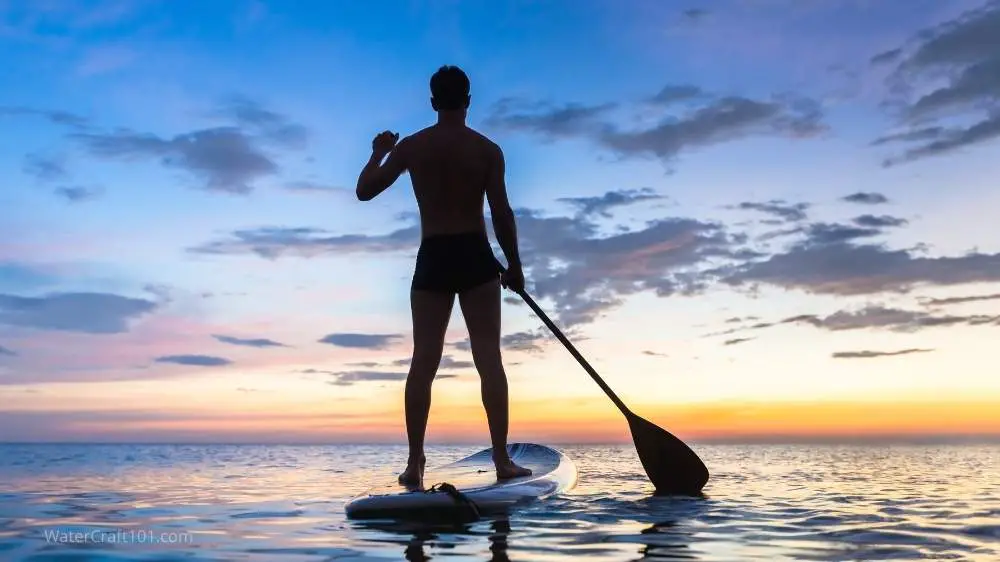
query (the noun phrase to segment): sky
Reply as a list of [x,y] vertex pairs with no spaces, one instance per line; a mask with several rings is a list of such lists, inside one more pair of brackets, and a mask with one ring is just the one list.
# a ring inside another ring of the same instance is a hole
[[[433,123],[428,78],[442,64],[460,65],[472,79],[469,125],[498,142],[506,154],[508,195],[516,211],[528,289],[632,410],[690,442],[994,438],[1000,436],[1000,226],[995,215],[1000,206],[1000,2],[822,0],[505,2],[436,0],[373,3],[259,0],[0,0],[0,344],[0,441],[405,443],[402,396],[411,347],[409,284],[420,233],[408,175],[372,202],[357,202],[353,190],[376,133],[388,129],[407,135]],[[560,443],[628,441],[627,424],[598,387],[515,295],[504,295],[502,346],[510,384],[511,440]],[[433,395],[428,442],[489,443],[464,321],[456,305]]]

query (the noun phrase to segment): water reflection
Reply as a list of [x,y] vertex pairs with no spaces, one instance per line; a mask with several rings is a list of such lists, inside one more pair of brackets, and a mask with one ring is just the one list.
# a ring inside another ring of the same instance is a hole
[[641,542],[645,545],[640,549],[641,559],[650,558],[674,560],[698,560],[698,555],[691,549],[692,533],[688,531],[675,520],[667,520],[652,525],[640,531]]
[[[719,509],[721,505],[702,499],[648,496],[631,501],[603,499],[591,501],[566,498],[552,498],[547,505],[536,505],[516,514],[522,525],[531,526],[536,537],[556,538],[568,534],[579,538],[559,550],[591,559],[606,557],[617,560],[623,557],[634,559],[701,560],[701,554],[694,546],[698,541],[698,522],[711,509]],[[350,521],[352,526],[373,542],[399,544],[406,560],[423,562],[439,556],[471,551],[481,553],[477,558],[494,562],[509,562],[512,539],[521,535],[513,534],[509,514],[469,523],[419,521],[415,520],[364,520]],[[622,533],[622,527],[635,527],[632,533]]]
[[505,515],[497,518],[471,523],[423,522],[408,520],[364,520],[352,522],[354,527],[359,530],[377,531],[381,534],[374,540],[394,542],[403,546],[403,555],[406,560],[412,562],[424,562],[432,559],[426,550],[430,548],[451,550],[484,537],[489,541],[490,562],[510,562],[508,551],[511,528],[509,518]]

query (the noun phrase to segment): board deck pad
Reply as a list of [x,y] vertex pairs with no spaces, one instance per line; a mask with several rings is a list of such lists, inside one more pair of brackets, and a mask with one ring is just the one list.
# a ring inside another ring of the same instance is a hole
[[542,445],[527,443],[508,444],[509,457],[517,464],[531,469],[533,473],[528,476],[502,480],[497,480],[492,458],[492,449],[486,449],[453,463],[438,467],[425,469],[424,489],[408,488],[395,480],[374,487],[351,500],[345,507],[348,517],[359,518],[426,516],[439,516],[448,517],[468,509],[468,505],[443,491],[428,491],[433,485],[444,482],[452,485],[482,513],[500,511],[515,505],[565,491],[573,487],[577,479],[577,469],[572,460],[560,451]]

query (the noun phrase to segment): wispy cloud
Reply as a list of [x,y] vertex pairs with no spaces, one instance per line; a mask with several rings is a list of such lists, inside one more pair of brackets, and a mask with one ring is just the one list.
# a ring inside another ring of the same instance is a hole
[[351,191],[346,188],[308,180],[298,180],[283,184],[283,188],[289,192],[300,193],[328,194],[335,195],[351,194]]
[[561,198],[556,201],[567,203],[577,208],[580,215],[591,216],[595,215],[610,218],[612,209],[646,201],[660,200],[665,198],[649,188],[640,189],[625,189],[607,192],[601,196],[591,197]]
[[332,333],[319,340],[319,342],[341,347],[354,348],[374,349],[379,350],[389,348],[403,337],[401,334],[372,334],[350,333]]
[[869,205],[873,205],[884,204],[889,202],[888,198],[882,194],[874,192],[857,192],[843,197],[842,200],[846,202]]
[[[1000,137],[1000,114],[996,110],[996,103],[1000,96],[1000,22],[1000,2],[990,1],[955,18],[919,32],[892,57],[875,57],[881,60],[892,60],[895,67],[889,78],[890,91],[894,94],[888,105],[898,110],[898,121],[903,130],[875,140],[876,145],[894,142],[913,143],[901,153],[886,158],[883,165],[890,166],[950,153],[971,146],[986,143]],[[966,124],[955,124],[956,119],[963,120]]]
[[[408,374],[407,372],[393,371],[371,371],[361,370],[359,371],[350,371],[336,372],[331,375],[332,379],[328,384],[339,386],[350,386],[358,383],[378,381],[387,382],[393,382],[405,380]],[[441,379],[455,378],[456,374],[440,373],[434,378]]]
[[883,329],[899,332],[913,332],[928,328],[955,326],[987,326],[1000,322],[1000,315],[981,314],[961,315],[937,315],[926,311],[901,309],[875,304],[871,304],[857,309],[846,309],[827,315],[802,314],[771,322],[759,322],[746,326],[740,326],[709,334],[705,336],[718,336],[750,331],[754,331],[786,325],[802,324],[830,331],[844,331],[874,329]]
[[233,345],[258,348],[277,347],[287,347],[285,345],[270,339],[264,338],[242,338],[224,335],[212,335],[213,338],[221,342]]
[[266,139],[291,148],[301,149],[306,146],[309,136],[309,131],[305,126],[294,122],[287,116],[276,112],[265,107],[260,103],[245,96],[239,95],[233,95],[223,100],[213,114],[218,116],[233,119],[238,126],[261,136]]
[[836,352],[832,354],[832,357],[838,359],[860,359],[886,357],[912,354],[919,353],[925,353],[934,351],[933,349],[912,348],[895,351],[873,351],[869,350]]
[[753,261],[731,268],[722,280],[729,285],[742,285],[748,283],[762,283],[790,289],[799,289],[810,293],[846,296],[890,292],[906,292],[921,284],[942,286],[981,282],[1000,282],[1000,254],[971,253],[955,257],[920,257],[911,250],[895,250],[872,244],[855,244],[851,241],[877,234],[879,230],[840,226],[842,227],[816,229],[807,240],[796,244],[786,251],[774,254],[761,261]]
[[253,139],[235,127],[219,127],[194,131],[167,138],[124,130],[108,133],[81,133],[73,136],[93,156],[126,161],[141,159],[151,160],[168,167],[182,169],[202,179],[204,189],[239,194],[246,194],[253,190],[253,181],[278,172],[278,165],[254,143]]
[[39,297],[24,297],[0,293],[0,324],[28,328],[101,334],[121,333],[127,331],[131,322],[156,310],[160,304],[153,301],[105,293],[53,293]]
[[5,117],[34,117],[41,118],[48,121],[53,124],[69,127],[75,129],[85,129],[89,124],[86,118],[72,113],[58,110],[37,109],[33,108],[17,106],[0,106],[0,118]]
[[165,363],[188,366],[216,367],[225,366],[232,364],[230,360],[225,358],[214,356],[194,354],[185,354],[181,355],[173,355],[157,357],[153,360],[158,363]]
[[93,200],[99,198],[103,192],[101,188],[76,185],[68,186],[60,186],[53,188],[53,193],[71,203],[80,203]]
[[988,294],[986,295],[976,295],[959,297],[937,298],[926,299],[923,304],[930,306],[960,304],[974,302],[978,302],[996,300],[1000,300],[1000,294]]
[[307,144],[308,132],[305,127],[246,98],[237,96],[224,101],[211,115],[228,119],[236,124],[204,128],[167,137],[124,129],[117,129],[110,132],[75,132],[69,136],[92,155],[101,158],[123,161],[150,161],[169,168],[180,169],[201,180],[203,189],[235,194],[247,194],[254,189],[256,180],[279,173],[280,166],[266,147],[271,145],[288,149],[301,149]]
[[334,235],[323,229],[307,227],[265,227],[234,231],[228,238],[212,241],[188,249],[190,253],[217,255],[236,255],[250,253],[269,259],[275,259],[281,257],[313,257],[341,253],[413,250],[419,241],[419,226],[411,226],[396,230],[386,235]]
[[852,221],[857,225],[868,228],[880,228],[901,227],[908,224],[907,220],[899,217],[895,217],[887,215],[879,215],[879,216],[868,214],[853,217]]
[[17,354],[12,350],[3,346],[0,346],[0,356],[16,356]]
[[68,173],[65,166],[65,160],[63,156],[59,155],[53,155],[47,156],[33,153],[25,156],[24,163],[22,167],[23,172],[38,181],[49,182],[63,179],[67,177]]
[[791,203],[781,200],[772,200],[765,202],[743,202],[734,207],[741,210],[751,210],[760,212],[774,216],[786,222],[796,222],[805,220],[808,216],[807,214],[810,204],[805,202]]
[[[495,104],[485,122],[491,128],[537,134],[552,140],[563,138],[584,138],[622,157],[654,157],[668,162],[684,151],[754,136],[769,135],[797,138],[814,136],[826,130],[820,105],[810,99],[778,96],[765,101],[739,96],[718,96],[705,93],[696,99],[701,103],[680,115],[670,112],[672,107],[664,107],[665,112],[658,122],[642,127],[625,129],[613,122],[610,113],[623,104],[613,103],[586,105],[572,103],[561,105],[508,97]],[[692,93],[690,89],[683,90],[667,89],[653,99]]]

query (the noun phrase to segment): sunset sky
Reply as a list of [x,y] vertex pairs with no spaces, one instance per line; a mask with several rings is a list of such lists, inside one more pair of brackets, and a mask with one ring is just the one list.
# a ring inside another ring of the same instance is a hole
[[[403,442],[402,390],[411,346],[408,290],[420,232],[408,176],[370,203],[357,202],[353,188],[375,133],[388,128],[406,135],[433,122],[427,80],[443,63],[461,65],[473,82],[469,124],[496,140],[506,152],[508,193],[517,213],[529,290],[634,411],[688,440],[855,439],[866,436],[1000,436],[1000,2],[827,0],[502,2],[434,0],[393,2],[128,0],[0,0],[0,441]],[[562,443],[626,440],[628,427],[597,386],[518,299],[509,293],[504,308],[504,351],[511,388],[511,439]],[[456,306],[431,412],[430,442],[489,442],[463,320]]]

